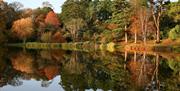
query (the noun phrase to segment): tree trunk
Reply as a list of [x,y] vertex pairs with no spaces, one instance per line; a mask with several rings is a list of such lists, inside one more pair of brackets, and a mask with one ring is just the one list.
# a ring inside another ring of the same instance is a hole
[[25,45],[26,42],[26,38],[23,39],[23,44]]
[[147,26],[149,17],[146,17],[145,21],[145,25],[144,34],[144,44],[146,44],[146,39],[147,41],[146,37],[147,31]]
[[128,41],[127,36],[127,26],[125,26],[125,43],[129,42]]
[[137,52],[134,52],[134,62],[136,62],[137,58]]
[[157,28],[156,41],[158,43],[160,43],[160,30],[158,26]]
[[134,43],[137,43],[137,31],[135,31],[135,35],[133,36],[135,36],[134,41]]
[[127,60],[127,51],[125,51],[125,63]]

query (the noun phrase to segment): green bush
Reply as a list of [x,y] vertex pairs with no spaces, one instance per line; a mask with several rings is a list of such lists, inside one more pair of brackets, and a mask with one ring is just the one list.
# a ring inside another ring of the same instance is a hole
[[115,42],[122,38],[123,36],[123,31],[118,29],[116,29],[111,31],[109,30],[105,30],[101,35],[101,42],[104,43],[108,43],[113,41],[114,42]]
[[173,40],[175,40],[179,38],[180,38],[180,25],[176,25],[175,27],[170,30],[169,34],[169,38]]

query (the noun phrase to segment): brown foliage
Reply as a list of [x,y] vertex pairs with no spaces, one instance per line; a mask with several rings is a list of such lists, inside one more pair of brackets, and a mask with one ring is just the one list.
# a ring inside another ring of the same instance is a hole
[[16,36],[21,39],[23,39],[31,36],[32,32],[33,32],[33,28],[32,19],[30,18],[23,18],[14,22],[12,27],[12,31],[15,35]]
[[35,18],[34,22],[36,27],[40,28],[40,30],[44,30],[42,29],[45,28],[45,21],[44,20],[46,16],[45,14],[41,14]]
[[132,60],[128,62],[127,66],[130,71],[131,75],[132,73],[131,77],[132,79],[135,83],[135,85],[139,86],[143,86],[151,81],[151,77],[153,76],[154,68],[155,70],[155,65],[145,60],[136,60],[138,61],[134,60]]
[[66,41],[66,40],[63,36],[61,32],[59,32],[59,31],[55,33],[52,37],[52,42],[59,43],[67,42]]
[[64,56],[65,52],[64,50],[54,50],[50,53],[52,54],[52,58],[56,60],[58,62],[62,62],[64,60]]
[[57,62],[61,62],[63,59],[64,51],[62,50],[52,50],[50,51],[42,51],[40,52],[41,58],[48,60],[52,60]]
[[52,25],[57,28],[59,27],[60,23],[57,16],[54,12],[55,11],[50,11],[47,15],[45,19],[45,23],[48,24]]
[[130,30],[132,33],[138,32],[136,33],[140,34],[141,33],[140,29],[141,31],[140,26],[139,20],[137,16],[132,16],[131,19],[132,25],[131,23]]

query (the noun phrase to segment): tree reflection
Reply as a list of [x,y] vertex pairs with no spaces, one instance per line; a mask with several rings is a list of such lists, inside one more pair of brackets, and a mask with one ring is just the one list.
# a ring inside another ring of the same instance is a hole
[[128,65],[127,67],[130,71],[131,75],[131,79],[135,82],[133,84],[138,88],[142,89],[151,90],[160,90],[159,85],[160,84],[158,78],[158,74],[159,60],[160,62],[159,58],[159,55],[156,55],[156,57],[152,56],[147,56],[145,52],[142,54],[137,54],[135,51],[134,54],[134,58],[131,58],[130,62],[129,60],[127,64]]
[[28,53],[20,52],[21,53],[17,53],[10,58],[14,69],[15,69],[22,72],[30,73],[34,73],[33,61],[34,61],[33,57],[29,54]]
[[14,86],[20,86],[24,83],[18,78],[14,78],[9,82],[8,83],[9,85]]
[[53,84],[53,80],[56,76],[61,75],[61,80],[59,83],[63,88],[63,89],[68,91],[77,90],[84,90],[91,89],[95,90],[100,89],[107,91],[107,90],[118,91],[136,91],[143,90],[147,91],[156,90],[160,90],[177,91],[180,87],[178,83],[180,83],[180,62],[178,61],[178,57],[173,57],[172,54],[170,58],[159,56],[162,54],[155,53],[151,55],[145,52],[143,53],[138,53],[136,52],[132,53],[124,52],[126,53],[115,52],[111,53],[105,52],[92,52],[90,53],[73,51],[73,52],[68,51],[68,52],[60,50],[49,50],[27,51],[21,51],[17,50],[13,52],[12,50],[7,56],[5,53],[8,53],[9,50],[2,50],[0,53],[0,86],[2,87],[7,85],[18,86],[22,86],[24,80],[29,80],[33,79],[41,82],[41,87],[48,87]]
[[48,81],[42,81],[41,84],[42,87],[49,87],[49,85],[54,81],[52,80]]
[[[127,72],[124,68],[124,63],[123,56],[117,55],[108,55],[105,53],[95,53],[89,54],[85,53],[73,52],[69,58],[69,61],[67,61],[63,67],[63,69],[61,72],[61,77],[62,81],[60,83],[63,87],[64,89],[68,91],[75,90],[81,90],[90,89],[90,88],[95,90],[99,89],[108,90],[112,90],[112,89],[116,90],[121,89],[123,90],[128,89],[128,83],[129,83],[127,79],[128,79]],[[69,63],[70,60],[77,63]],[[66,70],[70,68],[73,70]],[[69,66],[71,67],[67,67],[67,65]],[[76,66],[79,65],[81,66]]]

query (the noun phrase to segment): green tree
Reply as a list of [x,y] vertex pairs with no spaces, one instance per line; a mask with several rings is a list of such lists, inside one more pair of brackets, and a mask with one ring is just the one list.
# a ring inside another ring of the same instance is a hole
[[131,14],[127,12],[130,12],[131,8],[129,2],[128,2],[125,0],[116,0],[114,1],[113,2],[113,6],[112,10],[113,10],[111,19],[107,21],[109,21],[109,23],[112,23],[118,25],[118,28],[116,29],[115,30],[120,33],[122,33],[122,30],[124,30],[125,36],[125,40],[127,43],[127,31],[126,31],[128,26],[130,23],[130,18]]
[[169,33],[169,37],[170,39],[175,40],[180,38],[180,25],[176,25],[175,27],[171,29]]
[[109,19],[112,14],[112,9],[113,5],[112,2],[114,1],[108,0],[102,0],[104,1],[99,1],[97,4],[96,9],[97,7],[97,14],[96,15],[98,20],[103,21],[107,20],[108,19]]
[[72,0],[68,0],[63,4],[62,9],[61,18],[64,23],[65,23],[74,18],[74,19],[79,18],[85,19],[85,10],[83,10],[87,8],[83,7],[82,7],[79,1]]
[[167,38],[168,36],[168,32],[177,25],[179,25],[180,23],[180,14],[179,16],[180,10],[180,3],[176,2],[170,2],[172,3],[167,3],[169,4],[165,5],[166,11],[164,12],[163,13],[161,20],[160,27],[161,25],[160,29],[162,34],[161,36],[164,38]]

